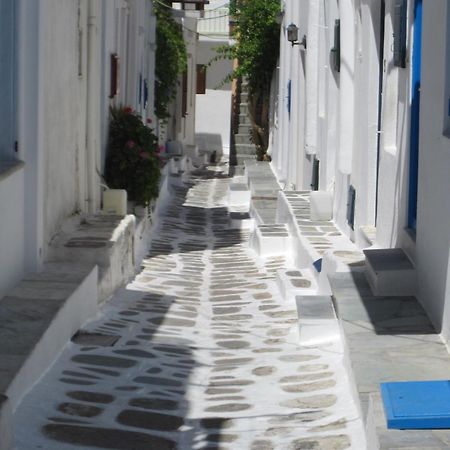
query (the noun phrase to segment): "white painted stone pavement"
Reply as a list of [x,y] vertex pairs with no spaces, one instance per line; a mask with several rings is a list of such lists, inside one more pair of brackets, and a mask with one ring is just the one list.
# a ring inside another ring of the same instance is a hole
[[86,331],[119,336],[114,346],[69,343],[55,363],[22,402],[15,414],[15,431],[18,450],[40,449],[51,450],[88,449],[249,449],[254,450],[283,449],[365,449],[361,420],[353,399],[343,360],[342,344],[337,341],[314,347],[303,347],[299,339],[295,302],[282,301],[275,280],[275,271],[287,265],[283,257],[261,259],[248,247],[249,231],[228,228],[229,224],[226,202],[229,179],[216,168],[194,172],[189,186],[176,188],[171,204],[155,233],[150,253],[143,263],[143,270],[128,287],[117,292],[112,301],[105,305],[100,316],[86,327]]

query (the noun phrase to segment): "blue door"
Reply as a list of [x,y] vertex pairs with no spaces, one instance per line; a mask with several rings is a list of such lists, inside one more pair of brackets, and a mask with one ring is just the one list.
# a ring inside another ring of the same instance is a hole
[[16,135],[16,110],[15,103],[16,95],[15,76],[16,72],[15,31],[15,0],[0,0],[0,100],[0,160],[6,160],[13,159],[14,155]]
[[408,218],[408,227],[414,230],[416,229],[417,209],[418,173],[419,143],[420,106],[421,65],[421,50],[422,28],[422,0],[415,0],[414,11],[414,27],[413,44],[412,67],[412,95],[411,112],[410,145],[409,187]]

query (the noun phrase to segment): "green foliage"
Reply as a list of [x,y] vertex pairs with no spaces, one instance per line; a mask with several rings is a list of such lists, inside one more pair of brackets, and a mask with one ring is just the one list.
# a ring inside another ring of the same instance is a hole
[[232,46],[223,46],[216,49],[217,55],[211,62],[224,58],[238,60],[238,67],[224,79],[223,83],[236,79],[245,79],[247,83],[249,96],[248,109],[252,127],[252,141],[256,147],[257,158],[261,160],[266,158],[269,139],[269,115],[270,89],[273,73],[278,62],[280,39],[280,26],[277,20],[281,11],[280,0],[231,0],[229,8],[230,15],[234,20],[235,25],[233,32],[236,44]]
[[158,154],[158,140],[152,130],[143,123],[141,119],[130,107],[125,108],[111,108],[111,116],[109,128],[109,134],[108,149],[105,168],[105,180],[110,188],[125,189],[128,194],[128,198],[137,204],[145,206],[154,198],[158,197],[160,174],[160,162]]
[[169,105],[176,95],[179,75],[186,71],[187,61],[187,53],[180,24],[177,23],[172,16],[171,9],[162,5],[163,0],[154,1],[154,9],[157,20],[156,35],[156,62],[155,73],[156,77],[155,88],[155,113],[159,119],[163,119],[169,117],[168,109]]
[[233,33],[237,43],[231,47],[223,47],[218,51],[222,56],[236,58],[239,62],[239,67],[231,74],[231,78],[245,77],[248,81],[250,94],[254,92],[263,93],[269,90],[273,72],[277,63],[279,52],[280,25],[276,22],[281,9],[279,0],[230,0],[230,14],[234,19],[236,24]]

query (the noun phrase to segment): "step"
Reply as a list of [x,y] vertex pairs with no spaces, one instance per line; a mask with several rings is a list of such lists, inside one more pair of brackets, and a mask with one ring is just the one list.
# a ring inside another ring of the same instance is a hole
[[251,136],[250,133],[244,133],[240,134],[238,133],[234,135],[234,140],[236,145],[239,144],[253,144],[251,140]]
[[254,144],[246,144],[236,143],[235,145],[236,153],[242,155],[252,155],[252,156],[256,155],[256,148]]
[[234,211],[229,213],[229,227],[232,229],[253,230],[255,225],[255,220],[251,217],[249,212],[244,212]]
[[136,222],[135,216],[130,214],[125,217],[99,214],[87,217],[74,227],[68,230],[63,230],[52,240],[49,250],[49,260],[81,263],[89,265],[97,265],[99,274],[99,301],[104,301],[119,287],[126,283],[134,274],[135,269],[134,262],[134,238]]
[[241,103],[247,103],[248,101],[248,93],[244,91],[243,90],[240,94],[240,99]]
[[247,124],[251,125],[251,121],[250,118],[247,113],[240,113],[239,116],[239,124]]
[[239,112],[240,114],[244,114],[248,115],[248,111],[249,111],[248,107],[248,103],[246,102],[242,102],[241,100],[241,103],[239,105]]
[[381,296],[400,296],[415,295],[416,291],[416,271],[414,265],[406,254],[402,249],[370,249],[364,250],[365,258],[365,274],[374,295]]
[[244,165],[246,161],[254,161],[256,160],[256,156],[255,155],[237,154],[235,156],[235,160],[236,164],[234,165]]
[[[98,275],[96,266],[62,263],[52,263],[44,266],[44,271],[39,273],[30,273],[7,295],[0,300],[0,432],[1,434],[8,419],[8,411],[14,410],[31,387],[51,365],[56,357],[78,329],[97,313],[97,281]],[[6,449],[7,436],[0,435],[0,449]]]
[[258,225],[256,228],[251,240],[251,245],[258,254],[260,256],[265,257],[289,253],[291,250],[291,237],[285,224],[272,224],[268,225]]
[[238,127],[238,134],[250,134],[252,128],[251,124],[247,123],[240,123]]
[[298,322],[300,337],[300,341],[302,345],[317,345],[334,342],[341,342],[341,336],[340,328],[333,304],[332,297],[328,295],[300,295],[295,297],[298,315]]
[[316,294],[317,288],[317,284],[315,278],[310,269],[302,268],[303,269],[292,268],[290,269],[281,269],[277,271],[276,282],[284,300],[286,301],[290,301],[298,295],[312,295]]
[[251,197],[251,193],[246,183],[230,183],[228,193],[228,207],[240,206],[244,206],[244,205],[248,207],[250,205]]

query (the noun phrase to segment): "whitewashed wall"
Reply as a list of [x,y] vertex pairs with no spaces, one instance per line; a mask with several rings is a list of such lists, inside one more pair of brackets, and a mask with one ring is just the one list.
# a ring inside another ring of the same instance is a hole
[[[220,84],[224,79],[232,70],[232,61],[228,60],[221,60],[214,63],[206,69],[206,94],[196,94],[196,113],[195,128],[196,134],[200,134],[205,139],[210,135],[212,141],[204,143],[207,146],[214,145],[218,145],[218,138],[220,137],[222,150],[226,155],[229,151],[230,143],[231,97],[231,84],[227,83],[223,85]],[[218,46],[226,45],[229,41],[211,40],[204,37],[200,36],[197,46],[197,64],[208,65],[212,58],[217,54],[215,50]]]
[[[81,3],[80,12],[81,16],[78,20],[78,3],[71,0],[42,0],[40,4],[40,59],[46,63],[42,65],[38,87],[43,93],[40,99],[39,114],[39,125],[42,138],[39,151],[43,152],[44,188],[44,243],[48,243],[67,217],[77,213],[86,206],[80,202],[79,192],[81,172],[86,156],[85,148],[86,136],[86,74],[79,75],[78,61],[79,57],[78,50],[79,27],[86,22],[86,4]],[[86,69],[85,55],[81,55],[83,68]],[[83,42],[85,48],[86,31],[84,27]]]
[[[308,31],[308,14],[309,2],[305,0],[300,1],[287,1],[283,4],[284,12],[280,38],[280,51],[278,84],[277,117],[277,129],[273,139],[273,146],[271,150],[272,166],[282,184],[288,188],[302,189],[309,188],[311,181],[311,158],[305,158],[305,140],[306,106],[305,100],[307,88],[306,73],[306,53],[298,46],[292,46],[287,40],[286,29],[292,22],[299,27],[299,40]],[[288,88],[289,80],[291,87],[290,114],[288,110]]]
[[[334,190],[334,219],[342,230],[352,239],[357,241],[360,227],[377,225],[377,245],[384,246],[406,245],[407,193],[409,147],[410,65],[403,69],[394,66],[392,28],[394,0],[387,0],[385,10],[384,57],[382,61],[380,52],[381,0],[351,0],[310,2],[306,1],[285,1],[280,50],[277,127],[274,131],[272,154],[274,170],[287,188],[310,189],[313,158],[320,160],[319,190]],[[334,45],[334,23],[340,18],[341,43],[340,73],[333,69],[330,51]],[[299,26],[299,40],[305,33],[307,40],[307,48],[304,52],[297,46],[292,47],[287,41],[285,31],[290,22]],[[348,190],[351,184],[356,190],[356,206],[354,231],[347,223]],[[382,75],[384,90],[381,112],[381,138],[379,160],[377,155],[380,63],[384,70]],[[408,3],[407,61],[411,60],[412,42],[413,2]],[[287,112],[287,87],[291,79],[291,114]]]
[[[44,0],[37,2],[17,0],[17,83],[18,151],[16,156],[25,163],[15,172],[0,180],[0,209],[9,213],[0,219],[0,297],[27,271],[39,270],[47,254],[46,247],[54,235],[73,215],[95,212],[100,208],[100,179],[97,172],[102,170],[109,114],[110,54],[118,51],[122,57],[123,84],[131,79],[138,80],[140,72],[145,72],[148,79],[149,105],[144,112],[136,96],[122,89],[116,101],[124,104],[128,96],[136,102],[131,104],[152,117],[154,77],[154,44],[155,24],[150,0],[111,1],[101,0]],[[135,59],[126,64],[130,50]],[[137,90],[136,83],[127,90]]]
[[448,132],[448,112],[450,69],[450,2],[443,0],[424,2],[423,17],[421,108],[419,167],[418,209],[416,243],[416,261],[418,272],[419,298],[439,330],[442,326],[442,332],[446,343],[450,342],[450,175],[450,138]]

